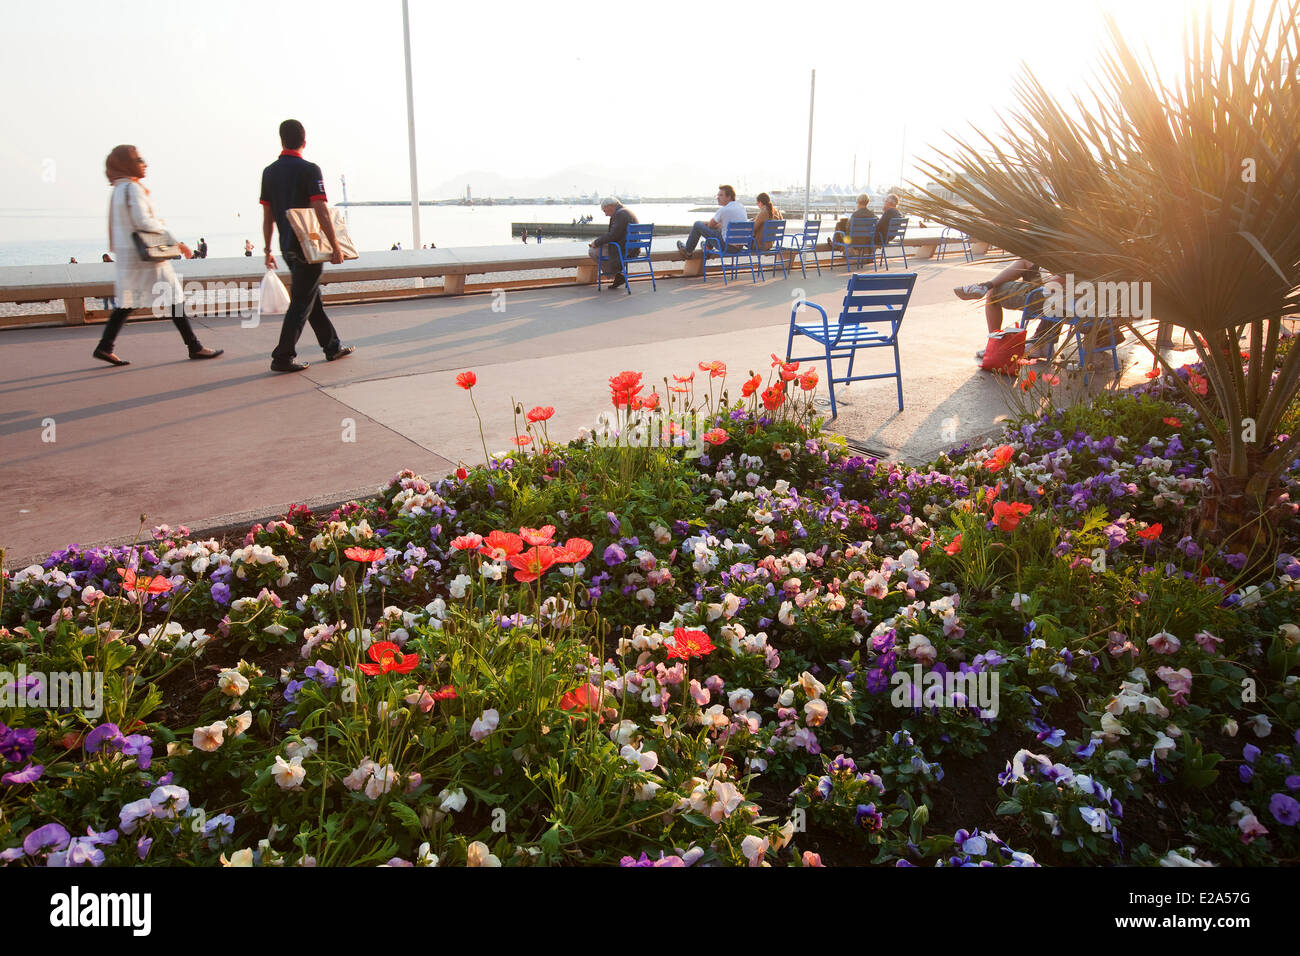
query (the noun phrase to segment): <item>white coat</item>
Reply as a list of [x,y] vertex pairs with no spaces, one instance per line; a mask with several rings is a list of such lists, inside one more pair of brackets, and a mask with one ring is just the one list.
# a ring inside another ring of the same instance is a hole
[[132,309],[151,307],[158,303],[158,315],[171,315],[171,303],[183,303],[182,286],[169,261],[152,262],[141,258],[132,236],[135,231],[165,231],[165,224],[157,215],[151,200],[142,186],[131,180],[121,180],[114,185],[110,204],[111,244],[116,266],[115,296],[117,307]]

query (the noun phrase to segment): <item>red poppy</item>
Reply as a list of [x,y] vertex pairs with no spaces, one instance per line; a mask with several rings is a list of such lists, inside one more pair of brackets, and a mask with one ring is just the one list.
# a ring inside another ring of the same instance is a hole
[[463,481],[467,479],[469,474],[468,470],[463,466],[457,468],[454,473],[457,479]]
[[453,539],[450,543],[450,547],[457,550],[474,550],[479,548],[483,543],[483,537],[475,533],[459,536]]
[[772,367],[780,366],[783,376],[787,373],[791,373],[796,372],[800,364],[798,361],[788,362],[779,358],[775,353],[772,353]]
[[480,550],[491,559],[505,559],[517,554],[523,549],[522,539],[517,535],[510,532],[495,530],[487,535]]
[[362,563],[373,563],[384,559],[387,550],[380,548],[371,549],[359,547],[351,547],[344,550],[344,555],[350,559]]
[[985,489],[984,503],[984,507],[987,508],[991,502],[995,499],[1000,492],[1001,488],[1001,482],[999,481],[996,486]]
[[519,436],[514,436],[513,443],[520,447],[524,447],[531,444],[533,441],[532,435],[523,435]]
[[773,385],[763,391],[762,396],[762,400],[765,408],[769,411],[774,411],[784,403],[786,397],[784,387],[782,386]]
[[1154,368],[1145,374],[1148,379],[1154,379],[1159,377],[1162,373],[1158,368]]
[[165,593],[172,589],[171,581],[160,575],[151,577],[147,576],[138,577],[134,569],[117,568],[117,573],[123,577],[122,589],[126,591],[151,594],[155,595]]
[[1033,385],[1037,379],[1037,374],[1034,370],[1030,370],[1026,376],[1018,383],[1018,387],[1023,391],[1028,391]]
[[708,363],[700,362],[698,365],[699,370],[709,372],[711,378],[715,378],[724,377],[727,373],[727,366],[722,361],[714,361]]
[[622,407],[631,405],[633,400],[642,389],[642,374],[634,371],[624,371],[608,380],[611,390],[614,407]]
[[693,390],[689,387],[684,385],[675,385],[671,386],[668,386],[668,390],[676,394],[689,394]]
[[548,545],[533,546],[527,551],[507,557],[508,563],[515,569],[515,579],[521,582],[532,582],[539,578],[556,563],[556,549]]
[[1155,523],[1144,529],[1135,532],[1137,536],[1149,541],[1155,540],[1162,533],[1163,528],[1161,523]]
[[649,410],[653,410],[658,408],[660,403],[660,395],[656,392],[652,392],[643,399],[640,399],[640,407]]
[[818,383],[818,375],[815,369],[810,368],[804,374],[800,382],[801,389],[805,391],[811,391],[815,389]]
[[961,552],[962,548],[962,533],[958,533],[950,544],[946,545],[944,549],[947,554],[951,555],[955,555]]
[[720,445],[728,441],[729,435],[723,428],[715,428],[703,434],[702,439],[714,445]]
[[1178,418],[1170,416],[1172,417],[1166,417],[1161,420],[1168,425],[1175,428],[1182,428],[1182,423]]
[[418,653],[404,654],[396,643],[389,641],[382,641],[370,644],[368,653],[373,663],[364,663],[357,665],[362,672],[370,676],[377,676],[387,672],[410,673],[419,663]]
[[1189,369],[1188,374],[1188,383],[1194,393],[1200,395],[1206,395],[1208,391],[1208,382],[1206,378]]
[[1007,502],[997,501],[993,507],[993,514],[996,525],[999,529],[1010,532],[1017,527],[1022,517],[1029,514],[1032,510],[1032,505],[1021,502]]
[[999,471],[1006,466],[1014,455],[1014,447],[1006,444],[995,449],[992,456],[984,462],[984,467],[991,472],[995,472]]
[[[598,712],[601,706],[603,695],[603,691],[587,682],[563,694],[560,700],[560,706],[563,710],[580,712],[585,711]],[[598,720],[603,724],[603,715]]]
[[557,563],[576,563],[587,557],[594,549],[591,541],[580,538],[569,538],[564,545],[555,547],[555,559]]
[[752,378],[747,381],[742,388],[742,396],[746,398],[750,397],[762,386],[762,376],[756,373]]
[[431,696],[436,700],[440,700],[453,699],[459,697],[453,685],[445,685],[437,691],[430,692]]
[[527,420],[534,423],[547,420],[554,415],[554,408],[550,406],[542,407],[540,406],[532,408],[526,415]]
[[678,383],[692,383],[696,373],[692,371],[689,375],[684,377],[673,375],[674,381]]
[[675,657],[687,660],[693,657],[703,657],[715,650],[706,632],[699,630],[689,630],[679,627],[674,630],[673,637],[673,645],[669,647],[667,656],[671,659]]
[[552,543],[556,530],[555,526],[549,524],[536,529],[525,527],[520,527],[520,536],[524,542],[531,546],[543,545]]
[[472,371],[466,371],[456,375],[456,382],[459,387],[466,390],[472,389],[477,381],[476,374]]

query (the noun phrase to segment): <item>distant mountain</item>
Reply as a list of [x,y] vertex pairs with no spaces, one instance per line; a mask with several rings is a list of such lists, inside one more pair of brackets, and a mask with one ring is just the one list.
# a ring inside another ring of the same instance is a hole
[[[640,195],[645,197],[676,196],[711,197],[723,173],[692,163],[675,163],[668,166],[611,168],[593,163],[575,165],[543,176],[531,177],[509,177],[481,170],[469,170],[421,192],[421,199],[452,199],[464,196],[467,185],[471,187],[472,196],[487,198],[587,195],[591,193]],[[744,180],[750,190],[769,188],[779,181],[774,177],[762,180],[756,176]],[[740,192],[746,192],[746,186],[733,178],[733,183]]]

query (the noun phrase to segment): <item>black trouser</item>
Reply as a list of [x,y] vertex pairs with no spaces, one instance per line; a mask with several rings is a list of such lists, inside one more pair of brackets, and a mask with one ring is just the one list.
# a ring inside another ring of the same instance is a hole
[[[113,353],[115,341],[132,309],[116,308],[111,313],[96,351]],[[202,345],[196,336],[188,319],[184,313],[184,301],[172,304],[173,321],[191,353],[202,349]]]
[[285,312],[279,341],[272,355],[272,360],[278,362],[292,362],[296,354],[296,346],[305,324],[309,321],[320,345],[327,357],[335,353],[341,346],[339,338],[322,305],[319,288],[324,263],[311,264],[299,255],[281,250],[291,272],[290,303]]

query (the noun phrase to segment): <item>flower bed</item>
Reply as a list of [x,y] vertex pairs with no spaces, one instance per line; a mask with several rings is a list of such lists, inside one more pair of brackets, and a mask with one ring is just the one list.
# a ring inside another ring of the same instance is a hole
[[[1162,396],[1159,385],[1012,425],[998,447],[962,447],[919,470],[854,454],[813,420],[814,375],[776,361],[767,382],[755,375],[729,404],[720,362],[678,379],[660,396],[629,371],[611,379],[615,427],[563,446],[547,440],[548,406],[525,413],[515,452],[434,482],[403,471],[376,497],[318,517],[301,508],[224,543],[162,526],[136,548],[65,550],[4,578],[0,666],[13,677],[0,694],[0,862],[10,865],[812,865],[1265,864],[1300,853],[1298,660],[1296,522],[1278,528],[1277,565],[1262,570],[1196,541],[1189,517],[1205,480],[1205,443],[1191,410]],[[69,675],[102,675],[102,693],[68,703]],[[631,416],[655,412],[653,441]]]

